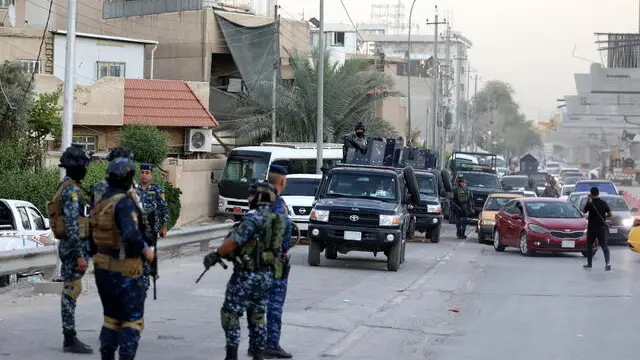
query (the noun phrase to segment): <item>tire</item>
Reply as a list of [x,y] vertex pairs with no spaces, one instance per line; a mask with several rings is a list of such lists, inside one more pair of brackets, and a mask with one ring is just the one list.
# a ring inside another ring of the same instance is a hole
[[524,256],[530,256],[534,254],[535,252],[528,249],[528,246],[525,233],[522,233],[520,236],[520,246],[519,246],[521,254]]
[[311,266],[319,266],[320,264],[320,256],[321,250],[320,246],[316,243],[310,239],[308,247],[308,264]]
[[439,225],[434,228],[434,229],[431,230],[430,239],[431,243],[439,243],[440,241],[440,237],[441,225]]
[[241,215],[233,215],[234,222],[238,222],[242,220],[243,216]]
[[406,246],[406,242],[404,242],[402,248],[401,257],[400,262],[401,264],[405,262]]
[[336,260],[338,254],[337,247],[333,246],[327,246],[325,250],[325,258],[329,260]]
[[445,191],[447,192],[451,192],[453,191],[452,180],[450,175],[448,171],[443,169],[441,172],[441,176],[444,184]]
[[411,200],[414,204],[418,204],[420,201],[420,195],[414,170],[412,167],[405,167],[403,171],[406,185],[410,195]]
[[394,272],[398,271],[401,263],[402,251],[403,243],[401,239],[393,245],[389,251],[389,254],[387,260],[387,269]]
[[17,283],[18,276],[16,275],[18,274],[10,274],[12,275],[8,275],[0,276],[0,287],[3,287],[12,285]]
[[505,246],[501,244],[501,239],[499,231],[496,228],[494,231],[493,238],[493,242],[494,250],[497,252],[502,252],[504,251],[506,247]]

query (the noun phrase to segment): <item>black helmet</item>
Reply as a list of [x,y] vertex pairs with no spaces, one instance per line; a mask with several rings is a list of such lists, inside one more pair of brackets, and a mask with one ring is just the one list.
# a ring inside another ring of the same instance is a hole
[[119,157],[114,159],[109,163],[108,167],[107,172],[110,176],[114,176],[119,179],[125,179],[130,172],[135,172],[135,163],[131,159],[124,157]]
[[249,194],[256,196],[254,201],[256,205],[270,205],[274,203],[277,197],[276,193],[276,189],[270,184],[266,182],[257,182],[250,186]]
[[73,144],[65,150],[60,158],[60,162],[59,167],[67,168],[80,167],[87,167],[90,163],[90,159],[81,146]]
[[362,122],[358,122],[355,127],[356,132],[358,130],[366,131],[365,130],[365,126]]
[[133,153],[128,149],[121,147],[116,147],[111,150],[108,155],[107,158],[108,161],[111,161],[117,158],[122,157],[126,158],[133,159]]

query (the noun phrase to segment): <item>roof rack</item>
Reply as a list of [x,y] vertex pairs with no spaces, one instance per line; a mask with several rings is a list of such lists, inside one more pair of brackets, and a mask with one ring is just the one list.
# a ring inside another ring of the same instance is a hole
[[[286,143],[287,142],[281,143],[264,142],[260,144],[260,146],[281,147],[296,149],[317,149],[317,143]],[[342,149],[344,144],[330,143],[323,143],[323,149]]]
[[331,169],[338,168],[360,168],[371,169],[388,170],[399,171],[403,171],[403,168],[399,168],[380,165],[371,165],[355,164],[351,164],[339,163],[334,165]]

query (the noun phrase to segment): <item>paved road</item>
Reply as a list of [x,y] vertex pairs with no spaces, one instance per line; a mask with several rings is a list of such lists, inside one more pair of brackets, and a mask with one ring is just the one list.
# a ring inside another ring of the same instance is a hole
[[[323,261],[321,267],[314,268],[306,266],[306,246],[300,246],[293,251],[294,265],[286,307],[283,346],[293,352],[296,359],[316,359],[328,357],[344,360],[430,359],[455,360],[560,360],[577,359],[618,360],[639,358],[634,345],[639,318],[633,299],[640,287],[632,276],[640,267],[640,258],[622,247],[613,249],[613,272],[604,273],[601,254],[597,256],[594,270],[586,271],[581,268],[584,259],[580,255],[523,257],[514,250],[496,254],[491,246],[478,244],[473,234],[465,242],[453,238],[453,226],[448,224],[441,243],[409,243],[406,262],[398,273],[386,272],[383,254],[376,261],[369,255],[350,254],[349,260]],[[193,282],[201,270],[201,256],[193,255],[163,262],[158,301],[147,300],[146,326],[137,359],[223,359],[224,338],[219,323],[219,309],[223,299],[224,286],[229,273],[219,269],[212,270],[197,286]],[[62,354],[58,311],[59,297],[51,295],[34,295],[25,290],[17,289],[0,295],[0,357],[5,359],[56,360],[82,357]],[[102,316],[92,280],[88,279],[78,309],[80,337],[97,348]],[[242,359],[247,347],[246,328],[243,328]]]

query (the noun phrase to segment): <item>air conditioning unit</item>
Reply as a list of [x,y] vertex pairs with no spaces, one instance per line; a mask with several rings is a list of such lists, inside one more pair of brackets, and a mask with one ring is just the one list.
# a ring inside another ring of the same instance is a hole
[[205,129],[191,128],[189,129],[185,129],[185,152],[211,152],[212,146],[212,129]]

